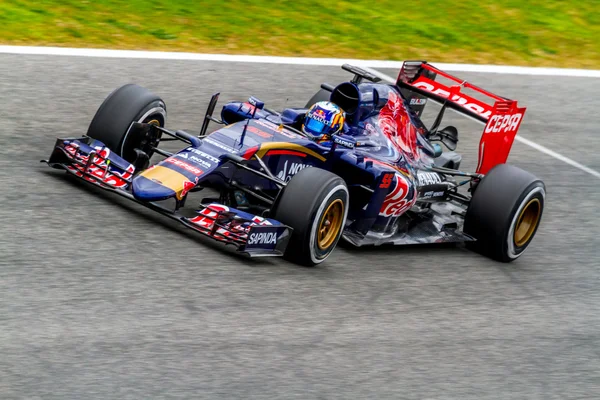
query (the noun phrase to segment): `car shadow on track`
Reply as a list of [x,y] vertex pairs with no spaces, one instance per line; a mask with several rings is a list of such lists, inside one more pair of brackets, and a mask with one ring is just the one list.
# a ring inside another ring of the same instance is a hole
[[509,264],[493,260],[468,249],[464,242],[398,245],[388,244],[377,246],[356,247],[344,241],[340,241],[339,248],[343,248],[350,256],[357,256],[366,255],[375,258],[392,256],[402,258],[425,258],[433,260],[444,260],[443,263],[470,269],[483,269],[488,270],[493,269],[506,276],[514,283],[520,282],[517,275],[528,263],[518,260]]
[[[75,188],[82,189],[93,195],[139,216],[154,224],[169,230],[197,243],[213,250],[232,263],[243,263],[248,266],[268,268],[270,267],[285,268],[287,273],[302,274],[306,272],[313,274],[329,274],[336,268],[328,268],[328,263],[324,263],[316,267],[305,267],[286,260],[281,257],[251,258],[236,253],[235,247],[217,241],[202,235],[169,218],[110,192],[97,187],[92,184],[59,170],[45,169],[40,171],[50,178],[60,180]],[[461,257],[466,254],[475,255],[471,251],[467,250],[462,243],[418,244],[412,245],[397,245],[389,244],[377,246],[370,246],[356,247],[340,239],[338,248],[353,256],[369,255],[370,257],[396,255],[400,257],[447,257],[458,253]]]
[[358,247],[349,243],[344,240],[340,240],[338,247],[342,248],[349,253],[363,253],[372,254],[383,253],[388,254],[392,252],[398,252],[398,255],[411,255],[425,252],[434,253],[438,253],[465,252],[471,254],[475,254],[466,249],[464,243],[460,242],[432,243],[397,245],[393,244],[369,245]]
[[298,265],[285,261],[282,257],[251,258],[235,253],[236,249],[231,245],[226,245],[196,232],[169,218],[144,207],[136,203],[123,198],[118,195],[97,187],[92,184],[64,172],[56,170],[44,170],[40,172],[47,176],[64,182],[70,185],[74,188],[80,188],[116,206],[120,207],[145,219],[160,227],[168,229],[203,246],[210,248],[233,263],[243,263],[249,266],[256,267],[281,267],[279,260],[288,263],[290,267],[295,267],[300,270],[309,270],[312,268],[304,268]]
[[507,275],[513,268],[518,268],[518,264],[514,263],[505,263],[497,262],[468,249],[464,242],[429,243],[400,245],[388,244],[357,247],[341,239],[337,246],[350,256],[366,256],[378,259],[389,257],[408,258],[413,259],[424,258],[439,260],[444,260],[445,263],[452,262],[473,267],[497,268]]

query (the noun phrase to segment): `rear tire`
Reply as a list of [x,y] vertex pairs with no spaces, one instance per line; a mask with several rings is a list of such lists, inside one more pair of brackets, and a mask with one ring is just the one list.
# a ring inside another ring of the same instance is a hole
[[302,170],[292,177],[277,199],[272,217],[280,222],[294,229],[284,256],[288,260],[305,266],[314,266],[323,262],[332,253],[342,234],[348,213],[349,193],[346,185],[342,178],[328,171],[313,167]]
[[476,242],[466,242],[467,247],[481,254],[501,262],[511,262],[521,256],[533,239],[539,226],[543,212],[546,192],[544,183],[533,175],[517,167],[505,164],[500,164],[489,171],[476,188],[465,217],[464,232],[476,238]]
[[323,101],[329,101],[331,94],[332,93],[324,89],[320,89],[306,104],[305,108],[308,109],[314,105],[315,103]]
[[153,123],[161,127],[165,126],[167,114],[165,104],[162,99],[145,88],[134,84],[127,84],[113,91],[102,103],[92,120],[88,129],[87,135],[102,142],[112,151],[132,163],[136,157],[135,148],[139,147],[143,138],[139,137],[129,137],[128,133],[131,122]]

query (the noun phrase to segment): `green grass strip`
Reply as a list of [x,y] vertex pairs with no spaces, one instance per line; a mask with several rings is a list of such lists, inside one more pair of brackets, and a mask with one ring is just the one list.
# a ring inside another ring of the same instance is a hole
[[258,0],[247,1],[143,0],[116,1],[111,0],[0,0],[0,44],[182,51],[217,53],[320,57],[344,57],[388,60],[425,59],[430,61],[594,68],[600,68],[600,0],[573,1],[503,0],[493,1],[363,1],[280,1]]

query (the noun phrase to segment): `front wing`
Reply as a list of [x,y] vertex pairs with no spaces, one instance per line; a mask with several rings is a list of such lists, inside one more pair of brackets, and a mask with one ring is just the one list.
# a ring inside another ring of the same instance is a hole
[[157,202],[146,202],[136,199],[129,190],[136,171],[133,166],[113,154],[101,142],[87,138],[76,138],[74,139],[57,139],[55,147],[49,160],[40,160],[54,168],[61,169],[93,185],[133,201],[179,222],[193,230],[218,241],[236,246],[238,252],[250,257],[271,256],[283,256],[292,232],[291,228],[274,220],[252,215],[243,211],[219,204],[200,205],[201,209],[195,212],[194,216],[187,216],[178,211],[167,208]]

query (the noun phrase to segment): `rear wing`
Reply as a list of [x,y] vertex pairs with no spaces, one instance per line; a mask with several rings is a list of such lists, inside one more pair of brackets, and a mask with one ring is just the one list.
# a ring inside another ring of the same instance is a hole
[[[506,162],[516,135],[526,110],[525,107],[518,107],[517,101],[499,96],[445,72],[424,61],[405,61],[398,76],[396,84],[399,88],[410,90],[480,122],[485,124],[479,147],[479,159],[476,173],[485,174],[496,165]],[[448,85],[434,81],[436,77],[444,77],[452,82]],[[483,100],[462,92],[461,89],[470,89]]]

